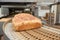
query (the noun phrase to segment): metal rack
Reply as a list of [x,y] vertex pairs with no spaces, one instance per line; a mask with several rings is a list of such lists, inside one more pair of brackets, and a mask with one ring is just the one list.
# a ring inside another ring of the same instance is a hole
[[3,30],[6,36],[11,40],[60,40],[60,30],[58,29],[53,28],[46,26],[40,27],[42,28],[33,29],[24,31],[16,32],[12,29],[13,25],[12,27],[12,23],[6,23],[3,28]]

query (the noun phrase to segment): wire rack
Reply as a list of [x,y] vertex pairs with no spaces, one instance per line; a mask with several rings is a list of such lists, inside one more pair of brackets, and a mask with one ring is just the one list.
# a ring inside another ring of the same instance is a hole
[[12,26],[13,28],[12,23],[8,23],[4,25],[6,26],[3,27],[3,30],[7,37],[11,40],[60,40],[60,30],[53,28],[45,26],[44,26],[40,28],[29,30],[22,31],[18,32],[15,32],[12,28]]

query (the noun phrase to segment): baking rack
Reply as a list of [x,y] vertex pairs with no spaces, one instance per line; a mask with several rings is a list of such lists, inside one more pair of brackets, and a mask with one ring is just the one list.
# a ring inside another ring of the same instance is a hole
[[13,27],[12,23],[10,22],[8,22],[4,24],[3,29],[4,32],[7,37],[11,40],[60,40],[60,30],[59,29],[51,28],[53,27],[44,26],[40,28],[28,30],[18,32],[14,31],[12,27]]

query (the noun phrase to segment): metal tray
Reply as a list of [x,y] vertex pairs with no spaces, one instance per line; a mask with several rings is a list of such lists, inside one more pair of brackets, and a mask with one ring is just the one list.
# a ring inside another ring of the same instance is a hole
[[44,26],[40,28],[34,29],[23,31],[18,32],[14,31],[12,27],[13,27],[11,20],[9,21],[5,23],[4,22],[3,29],[3,30],[6,36],[11,40],[60,40],[60,30],[58,29],[53,28],[46,26]]

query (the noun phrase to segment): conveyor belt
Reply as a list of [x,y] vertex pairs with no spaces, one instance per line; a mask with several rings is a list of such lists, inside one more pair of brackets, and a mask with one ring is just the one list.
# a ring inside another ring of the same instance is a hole
[[3,29],[4,33],[6,34],[9,39],[14,40],[60,40],[60,30],[53,28],[45,26],[44,26],[40,28],[29,30],[17,32],[16,32],[11,28],[13,27],[11,23],[10,23],[6,24],[6,25]]

